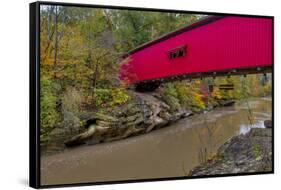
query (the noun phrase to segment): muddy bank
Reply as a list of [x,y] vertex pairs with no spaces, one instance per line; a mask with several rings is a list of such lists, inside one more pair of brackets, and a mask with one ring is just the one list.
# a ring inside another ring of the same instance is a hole
[[271,122],[266,120],[265,125],[270,128],[253,128],[246,134],[241,134],[232,138],[224,144],[219,148],[217,154],[212,157],[205,163],[195,168],[190,172],[189,176],[203,176],[208,175],[231,174],[240,173],[263,172],[268,172],[272,171],[272,135]]

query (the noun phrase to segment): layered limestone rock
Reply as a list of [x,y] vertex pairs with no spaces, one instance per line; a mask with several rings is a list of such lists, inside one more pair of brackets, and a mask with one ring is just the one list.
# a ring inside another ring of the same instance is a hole
[[163,127],[167,125],[168,123],[173,122],[183,117],[191,116],[191,111],[185,110],[182,109],[172,113],[169,106],[162,101],[150,94],[140,93],[134,92],[132,96],[134,100],[124,105],[111,110],[102,110],[104,111],[93,114],[92,118],[88,119],[93,122],[88,125],[85,131],[65,141],[65,146],[74,146],[82,144],[94,144],[102,142],[107,142],[127,138],[127,137],[143,133],[147,133],[154,129]]
[[190,172],[190,176],[203,176],[208,175],[231,174],[240,173],[263,172],[268,172],[272,171],[272,128],[252,128],[249,133],[243,135],[239,135],[232,138],[220,147],[216,155],[207,162],[195,168]]

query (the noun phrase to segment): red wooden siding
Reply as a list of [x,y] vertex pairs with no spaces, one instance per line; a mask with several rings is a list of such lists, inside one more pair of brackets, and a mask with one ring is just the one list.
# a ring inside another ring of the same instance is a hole
[[[135,83],[140,81],[164,78],[178,75],[209,72],[219,72],[225,70],[247,68],[252,68],[272,66],[272,18],[249,17],[229,16],[225,16],[209,23],[200,26],[187,31],[151,42],[133,51],[129,56],[130,60],[128,65],[124,66],[120,71],[120,79],[124,78],[128,73],[132,76],[129,83]],[[169,58],[169,51],[179,47],[183,47],[187,46],[185,56],[178,57],[174,59]]]

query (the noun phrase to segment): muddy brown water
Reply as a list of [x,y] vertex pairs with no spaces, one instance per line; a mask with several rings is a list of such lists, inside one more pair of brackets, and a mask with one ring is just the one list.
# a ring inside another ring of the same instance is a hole
[[217,148],[230,138],[241,133],[247,133],[251,127],[264,127],[263,121],[267,119],[271,119],[272,102],[270,98],[249,99],[248,103],[254,117],[251,125],[248,116],[248,107],[246,103],[229,107],[218,108],[206,113],[192,116],[181,120],[167,127],[146,134],[117,141],[89,146],[83,146],[67,150],[57,154],[49,156],[43,156],[41,159],[41,185],[47,185],[64,184],[124,180],[160,178],[185,176],[193,168],[216,152]]

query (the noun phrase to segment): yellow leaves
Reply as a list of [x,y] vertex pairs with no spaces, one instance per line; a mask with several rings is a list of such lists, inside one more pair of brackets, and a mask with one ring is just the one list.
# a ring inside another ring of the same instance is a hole
[[54,63],[54,59],[49,57],[47,57],[41,62],[44,64],[49,65],[53,65]]
[[203,95],[198,93],[199,92],[193,92],[192,103],[192,105],[197,107],[201,109],[205,109],[206,105],[205,107],[205,104],[202,99]]
[[218,87],[216,86],[214,86],[213,91],[211,94],[212,97],[216,99],[222,99],[222,96]]
[[129,99],[130,101],[130,96],[128,95],[124,89],[120,88],[114,88],[116,89],[112,89],[111,94],[112,92],[112,101],[111,106],[120,105],[121,105],[128,101]]
[[201,81],[199,80],[195,80],[195,82],[193,82],[197,85],[200,85],[201,83]]
[[272,93],[272,85],[271,81],[269,81],[263,86],[264,94],[262,95],[268,95]]
[[95,89],[94,92],[94,99],[96,106],[101,107],[111,107],[121,105],[125,103],[130,100],[130,96],[127,93],[125,89],[121,88],[115,88],[111,89]]
[[[202,100],[206,97],[200,92],[200,88],[199,87],[202,81],[196,80],[195,81],[191,83],[181,82],[176,83],[176,88],[177,96],[175,97],[179,98],[181,104],[185,106],[189,106],[201,109],[205,109],[206,107],[204,100]],[[172,94],[171,92],[170,94]]]

